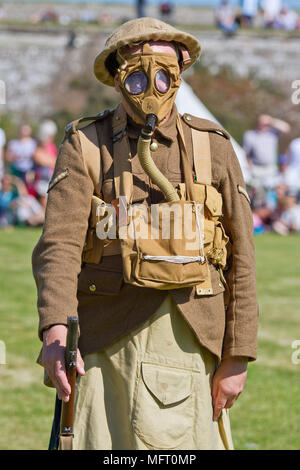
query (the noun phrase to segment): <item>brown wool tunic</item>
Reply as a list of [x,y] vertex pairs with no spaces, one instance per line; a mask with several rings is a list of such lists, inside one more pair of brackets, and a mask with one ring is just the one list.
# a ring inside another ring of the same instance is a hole
[[[229,239],[228,268],[225,273],[230,292],[229,304],[226,311],[224,305],[224,288],[216,269],[211,265],[213,295],[198,297],[194,288],[185,288],[166,291],[132,286],[123,282],[121,255],[104,256],[99,264],[81,264],[81,255],[87,230],[93,192],[101,193],[104,200],[108,202],[115,198],[113,176],[112,111],[99,119],[96,123],[101,155],[101,188],[95,188],[83,160],[79,136],[75,125],[69,130],[61,144],[49,194],[43,233],[33,252],[33,271],[38,290],[39,332],[41,340],[43,330],[55,324],[66,324],[68,315],[79,315],[80,329],[79,347],[83,355],[111,346],[114,342],[148,319],[159,307],[169,291],[182,314],[194,332],[200,343],[220,359],[231,356],[244,356],[253,361],[256,357],[258,312],[256,294],[254,249],[252,216],[248,200],[239,187],[245,187],[239,164],[227,134],[213,122],[186,115],[181,118],[189,157],[192,165],[192,147],[191,128],[209,131],[212,160],[212,184],[223,196],[223,213],[222,222]],[[154,139],[158,144],[158,150],[152,153],[153,160],[165,176],[175,185],[183,181],[176,125],[177,110],[174,106],[170,119],[155,131]],[[136,150],[140,128],[128,118],[127,131],[132,155],[133,189],[133,202],[157,203],[163,200],[163,194],[149,179],[140,165]],[[90,285],[96,286],[91,292]]]

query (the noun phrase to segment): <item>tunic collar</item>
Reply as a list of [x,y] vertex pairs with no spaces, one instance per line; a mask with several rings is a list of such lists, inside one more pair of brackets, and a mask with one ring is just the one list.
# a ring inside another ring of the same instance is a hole
[[[171,114],[167,122],[160,126],[156,128],[153,137],[159,140],[162,138],[166,140],[171,143],[175,141],[177,137],[177,130],[176,123],[178,111],[176,105],[174,104]],[[129,138],[135,139],[139,138],[142,127],[133,121],[134,120],[127,115],[127,134]]]

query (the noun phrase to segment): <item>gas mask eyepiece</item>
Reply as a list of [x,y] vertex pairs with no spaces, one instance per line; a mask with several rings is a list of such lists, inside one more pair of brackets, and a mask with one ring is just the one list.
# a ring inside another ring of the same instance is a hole
[[156,72],[154,81],[156,89],[161,93],[167,93],[170,88],[170,78],[169,74],[165,71],[161,69]]
[[127,77],[124,83],[125,87],[125,88],[129,94],[134,95],[138,95],[142,93],[146,90],[148,84],[148,80],[146,75],[142,72],[140,71],[138,72],[134,72]]

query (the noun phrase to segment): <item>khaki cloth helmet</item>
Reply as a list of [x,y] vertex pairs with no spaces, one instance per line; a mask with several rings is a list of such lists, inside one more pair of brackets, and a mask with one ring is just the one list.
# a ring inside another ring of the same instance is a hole
[[182,63],[183,70],[187,69],[196,61],[200,54],[201,48],[199,42],[194,36],[176,29],[170,25],[153,18],[147,17],[132,20],[125,23],[116,30],[106,41],[104,50],[96,57],[94,64],[94,72],[98,80],[107,85],[114,86],[114,80],[112,75],[107,67],[107,60],[109,56],[115,52],[121,47],[139,42],[163,40],[161,41],[175,42],[183,45],[187,52],[188,59]]

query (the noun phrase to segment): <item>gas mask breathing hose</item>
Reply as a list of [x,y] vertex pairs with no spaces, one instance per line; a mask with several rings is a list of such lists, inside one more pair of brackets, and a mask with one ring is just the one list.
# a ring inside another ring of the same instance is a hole
[[146,123],[144,127],[141,132],[138,142],[137,153],[138,151],[138,157],[142,167],[153,183],[157,185],[163,193],[167,201],[170,202],[178,201],[180,199],[174,187],[160,171],[157,167],[152,159],[150,150],[150,146],[151,140],[157,120],[157,116],[154,114],[148,114],[146,117]]

